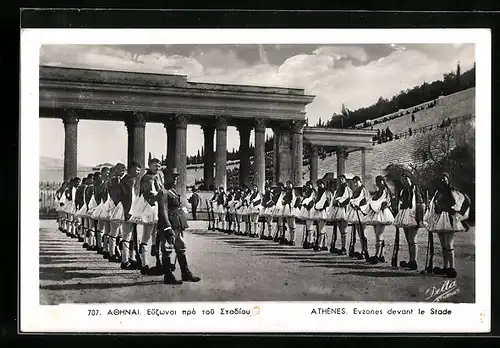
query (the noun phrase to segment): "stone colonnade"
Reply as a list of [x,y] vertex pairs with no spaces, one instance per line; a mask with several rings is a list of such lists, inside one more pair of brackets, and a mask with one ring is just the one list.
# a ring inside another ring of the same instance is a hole
[[[361,148],[361,169],[361,178],[364,186],[370,189],[373,184],[372,169],[373,165],[372,150],[371,148]],[[318,145],[310,145],[310,180],[315,186],[318,179],[318,159],[319,149]],[[345,162],[348,157],[348,153],[345,147],[338,147],[336,151],[337,165],[337,188],[340,184],[339,177],[341,175],[345,175],[345,169],[346,167]]]
[[[296,187],[302,185],[303,139],[303,134],[302,130],[305,124],[305,120],[290,121],[272,120],[264,118],[258,118],[251,120],[239,120],[221,116],[215,117],[215,122],[208,122],[202,119],[195,120],[185,115],[176,115],[167,118],[164,124],[167,138],[166,161],[169,168],[177,168],[180,174],[178,179],[177,190],[185,201],[186,197],[187,151],[187,125],[192,121],[201,125],[204,136],[204,177],[205,189],[211,186],[227,188],[227,128],[229,124],[236,125],[240,136],[240,184],[249,184],[250,162],[249,142],[251,130],[255,130],[255,151],[253,163],[255,176],[254,182],[262,192],[265,182],[265,134],[266,128],[271,127],[274,132],[274,184],[291,180]],[[135,112],[128,115],[125,121],[128,137],[128,145],[127,158],[129,164],[133,160],[139,162],[143,167],[147,166],[145,155],[145,128],[148,114]],[[78,113],[70,110],[63,118],[65,133],[64,168],[64,180],[66,181],[77,175],[77,149]],[[214,134],[216,139],[216,148],[214,152]]]

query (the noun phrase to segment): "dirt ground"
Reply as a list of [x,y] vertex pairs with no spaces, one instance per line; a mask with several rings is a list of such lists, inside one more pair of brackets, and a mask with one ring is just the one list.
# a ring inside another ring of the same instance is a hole
[[[433,286],[439,289],[446,278],[439,276],[418,274],[424,268],[427,246],[427,231],[421,228],[418,235],[419,253],[418,257],[419,271],[390,268],[390,263],[395,233],[394,227],[386,228],[385,234],[387,263],[375,265],[326,252],[316,252],[302,249],[301,244],[303,227],[299,225],[297,231],[297,246],[283,246],[271,241],[207,231],[207,222],[190,222],[191,228],[186,231],[187,255],[192,272],[203,279],[197,283],[185,283],[181,285],[162,285],[162,276],[143,276],[137,271],[122,271],[118,264],[109,262],[96,253],[85,250],[77,240],[68,237],[57,230],[56,222],[52,220],[40,220],[39,236],[40,288],[40,304],[81,303],[199,301],[404,301],[426,301],[426,291]],[[466,232],[457,234],[455,246],[457,276],[455,280],[459,292],[442,301],[468,303],[475,303],[475,227]],[[442,266],[441,248],[436,235],[434,266]],[[407,246],[402,232],[399,261],[408,259]],[[370,252],[374,253],[374,232],[370,226],[366,231]],[[328,235],[331,239],[332,227],[327,227]],[[180,270],[175,273],[180,278]]]

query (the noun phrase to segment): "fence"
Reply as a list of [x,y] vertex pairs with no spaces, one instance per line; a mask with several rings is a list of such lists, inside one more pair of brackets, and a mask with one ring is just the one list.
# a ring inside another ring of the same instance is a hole
[[56,215],[56,209],[58,206],[58,202],[56,198],[56,192],[60,187],[60,183],[50,182],[39,182],[39,217],[50,217]]

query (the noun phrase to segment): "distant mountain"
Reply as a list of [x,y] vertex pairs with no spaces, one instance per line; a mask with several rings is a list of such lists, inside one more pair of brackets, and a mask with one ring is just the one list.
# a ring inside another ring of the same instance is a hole
[[[64,160],[62,159],[49,157],[41,156],[39,158],[40,169],[45,168],[50,169],[63,168],[64,166]],[[92,167],[87,165],[78,164],[77,167],[78,167],[78,171],[83,170],[91,170]]]

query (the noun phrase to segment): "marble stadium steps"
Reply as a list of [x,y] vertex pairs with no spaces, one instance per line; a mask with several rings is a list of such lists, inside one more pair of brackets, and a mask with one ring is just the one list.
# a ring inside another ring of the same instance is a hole
[[393,134],[407,132],[410,127],[414,130],[434,124],[439,123],[443,120],[448,118],[452,119],[475,113],[475,87],[467,90],[439,99],[435,107],[422,110],[415,113],[415,122],[411,123],[411,114],[406,115],[378,124],[372,126],[374,130],[380,129],[381,130],[389,127]]
[[[420,161],[413,157],[414,150],[425,144],[429,136],[436,137],[442,136],[443,129],[438,128],[424,133],[419,133],[412,136],[376,145],[373,150],[373,160],[372,175],[376,175],[383,174],[383,170],[390,164],[396,164],[407,165]],[[348,178],[354,175],[361,175],[361,152],[351,152],[346,160],[346,174]],[[337,173],[337,162],[336,155],[331,156],[319,161],[318,177],[321,178],[327,173]]]

